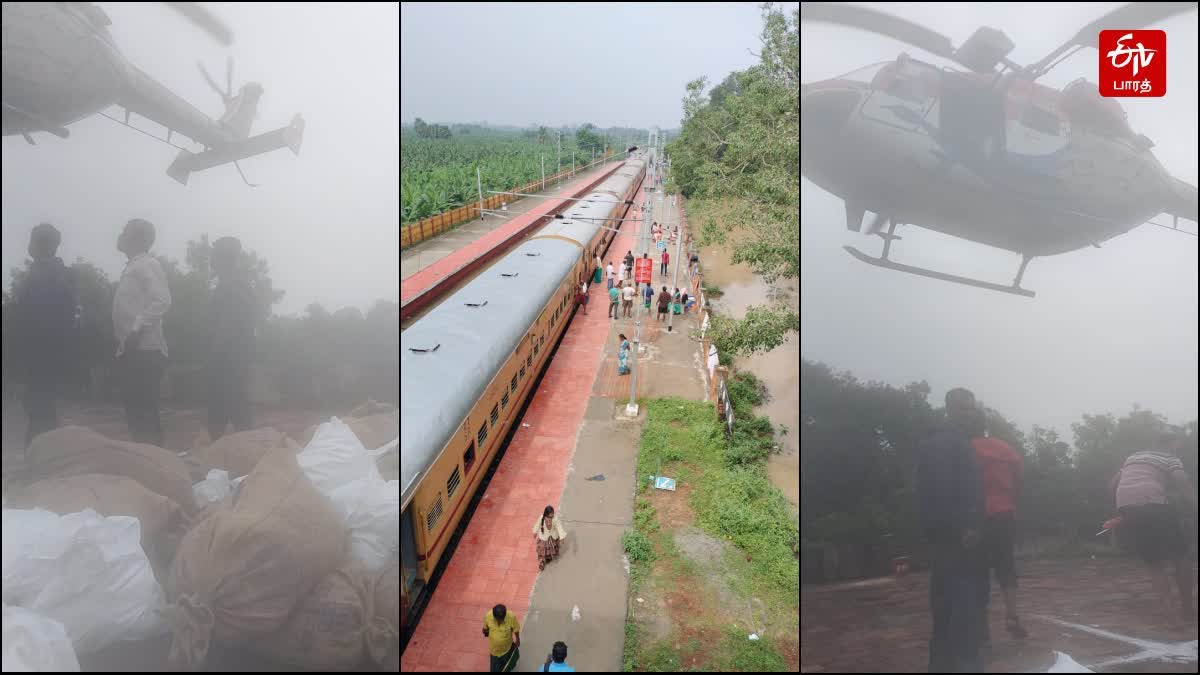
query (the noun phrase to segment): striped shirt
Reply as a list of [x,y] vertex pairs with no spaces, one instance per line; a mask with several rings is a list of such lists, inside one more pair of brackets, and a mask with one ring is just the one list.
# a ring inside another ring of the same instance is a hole
[[1136,452],[1126,460],[1120,472],[1118,486],[1116,492],[1116,504],[1118,508],[1146,504],[1167,504],[1166,492],[1170,477],[1175,471],[1184,472],[1184,467],[1179,458],[1168,452],[1155,450],[1144,450]]

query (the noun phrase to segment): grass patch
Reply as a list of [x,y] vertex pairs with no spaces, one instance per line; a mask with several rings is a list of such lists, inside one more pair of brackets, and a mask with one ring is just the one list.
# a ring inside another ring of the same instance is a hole
[[[631,592],[636,593],[656,569],[673,571],[677,587],[683,579],[697,579],[697,565],[680,555],[669,532],[661,532],[654,506],[647,497],[651,475],[667,475],[691,485],[690,502],[698,527],[710,535],[732,543],[740,554],[728,556],[726,567],[737,579],[736,592],[764,600],[775,627],[798,621],[799,565],[794,549],[799,535],[788,503],[767,478],[764,459],[773,446],[774,431],[769,422],[753,415],[752,408],[764,401],[765,391],[753,376],[731,377],[737,392],[730,395],[741,402],[733,439],[727,440],[711,404],[672,398],[644,400],[648,416],[641,438],[638,459],[634,527],[622,537],[631,565]],[[786,670],[786,663],[768,639],[751,641],[738,630],[729,629],[709,662],[689,670],[761,672]],[[646,644],[634,623],[627,622],[623,668],[627,671],[680,671],[680,652],[671,638],[655,644]]]

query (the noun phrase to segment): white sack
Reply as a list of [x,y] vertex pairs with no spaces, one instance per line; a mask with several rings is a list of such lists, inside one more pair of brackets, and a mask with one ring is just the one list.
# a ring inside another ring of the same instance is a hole
[[4,604],[3,609],[3,672],[80,672],[81,669],[65,627],[59,622],[22,608]]

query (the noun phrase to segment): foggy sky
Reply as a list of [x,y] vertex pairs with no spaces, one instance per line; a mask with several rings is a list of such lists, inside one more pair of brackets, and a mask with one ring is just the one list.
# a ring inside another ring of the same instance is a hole
[[[402,119],[410,123],[415,116],[432,123],[486,121],[490,124],[561,126],[590,122],[600,127],[614,126],[679,128],[686,82],[706,74],[714,86],[732,71],[744,69],[760,61],[746,50],[760,52],[761,13],[756,3],[402,3]],[[798,3],[779,3],[791,9]]]
[[[99,265],[115,280],[125,261],[115,247],[116,236],[128,218],[143,217],[158,225],[156,252],[183,261],[187,241],[207,232],[212,238],[233,235],[269,261],[276,288],[287,292],[276,312],[298,312],[314,301],[332,310],[348,305],[365,309],[378,298],[398,301],[399,144],[398,3],[204,3],[231,26],[236,41],[228,51],[159,3],[99,3],[112,19],[111,34],[126,58],[206,114],[219,118],[224,107],[195,67],[199,59],[222,85],[226,53],[234,55],[234,89],[251,79],[265,88],[253,134],[286,126],[296,112],[302,114],[307,124],[299,157],[285,149],[240,162],[249,180],[262,186],[247,188],[232,164],[193,174],[186,188],[164,174],[178,150],[99,116],[71,125],[68,141],[40,132],[31,147],[19,136],[3,138],[3,277],[8,289],[11,268],[22,265],[30,227],[44,221],[57,225],[64,239],[59,254],[69,264],[79,255]],[[163,127],[135,116],[132,124],[163,138]],[[113,107],[106,112],[122,120],[122,109]],[[195,149],[176,135],[174,143]]]
[[[802,356],[853,371],[861,379],[875,379],[898,385],[926,378],[933,389],[930,402],[936,406],[950,387],[965,386],[1027,430],[1034,424],[1054,426],[1071,439],[1069,425],[1084,413],[1127,413],[1135,402],[1182,423],[1197,416],[1197,239],[1146,225],[1095,247],[1032,261],[1022,284],[1038,293],[1033,299],[995,293],[875,268],[853,260],[840,246],[848,243],[877,256],[881,240],[847,231],[842,202],[806,180],[802,181]],[[1021,64],[1037,61],[1087,23],[1120,3],[860,3],[927,25],[961,44],[981,24],[1002,29],[1018,45],[1008,57]],[[1168,86],[1165,98],[1121,100],[1133,129],[1156,142],[1153,152],[1175,177],[1197,184],[1197,17],[1194,10],[1151,27],[1167,31]],[[951,64],[891,39],[852,29],[821,24],[801,24],[802,82],[827,79],[872,63],[894,59],[902,51],[942,67]],[[899,227],[891,259],[1009,284],[1015,274],[1020,256],[912,227]],[[1095,49],[1083,49],[1039,81],[1058,88],[1082,76],[1095,83],[1098,57]],[[1196,224],[1180,220],[1180,225],[1196,232]],[[1169,225],[1170,217],[1159,215],[1154,221]]]

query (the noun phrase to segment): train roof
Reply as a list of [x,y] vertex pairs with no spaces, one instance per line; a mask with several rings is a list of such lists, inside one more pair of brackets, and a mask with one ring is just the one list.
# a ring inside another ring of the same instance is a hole
[[522,244],[450,296],[401,334],[401,419],[400,440],[402,499],[406,497],[416,478],[431,465],[505,361],[512,355],[550,296],[580,256],[579,248],[560,239],[532,239]]
[[[400,445],[402,505],[407,502],[421,475],[429,469],[505,361],[511,356],[548,300],[580,257],[580,248],[560,238],[540,238],[549,235],[570,239],[586,246],[602,223],[580,219],[603,204],[578,202],[564,212],[565,220],[554,220],[451,295],[401,333]],[[645,162],[633,158],[602,184],[623,194]],[[614,201],[611,194],[594,191],[584,197],[604,202]]]

